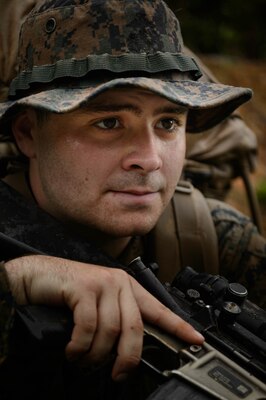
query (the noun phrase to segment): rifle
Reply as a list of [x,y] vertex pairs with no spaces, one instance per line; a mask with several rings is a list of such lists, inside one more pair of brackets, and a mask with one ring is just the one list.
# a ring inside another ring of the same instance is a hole
[[[135,278],[148,290],[161,301],[205,336],[206,342],[201,346],[190,346],[161,332],[157,328],[145,326],[146,339],[142,356],[142,360],[160,376],[179,378],[178,391],[180,397],[180,386],[183,387],[182,382],[190,384],[190,391],[186,390],[186,398],[194,393],[195,398],[211,398],[233,400],[242,399],[266,399],[266,334],[266,312],[248,300],[246,288],[238,283],[230,283],[223,277],[216,275],[195,272],[190,266],[179,272],[171,284],[162,285],[156,278],[153,272],[155,266],[146,267],[138,257],[129,266],[135,274]],[[198,397],[195,393],[195,388],[212,397]],[[157,396],[164,400],[168,397],[163,396],[164,388]],[[152,396],[151,399],[155,400],[157,397]],[[171,386],[167,383],[168,391]],[[152,352],[145,350],[152,348]]]
[[[151,269],[144,265],[139,257],[128,266],[133,276],[148,290],[173,311],[193,326],[205,336],[206,342],[201,346],[190,345],[167,334],[158,328],[144,323],[144,343],[141,361],[147,372],[154,375],[160,385],[157,394],[153,394],[148,398],[153,400],[160,399],[167,400],[165,393],[171,393],[178,392],[178,399],[194,398],[198,400],[216,399],[229,400],[266,400],[266,387],[264,383],[266,379],[266,312],[247,299],[247,291],[242,285],[229,283],[225,278],[204,273],[198,273],[188,266],[177,275],[172,284],[161,284]],[[17,308],[17,326],[28,333],[31,341],[51,351],[63,350],[70,337],[72,326],[71,314],[65,310],[36,306],[22,306]]]

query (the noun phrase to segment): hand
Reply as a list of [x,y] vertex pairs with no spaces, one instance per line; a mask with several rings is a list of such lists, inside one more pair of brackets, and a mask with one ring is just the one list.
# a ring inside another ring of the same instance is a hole
[[70,360],[77,361],[82,364],[99,364],[111,353],[115,345],[117,354],[112,373],[113,379],[120,380],[133,368],[138,365],[142,352],[143,330],[143,320],[154,324],[172,334],[191,343],[200,344],[205,340],[194,328],[164,306],[141,286],[137,281],[122,270],[87,264],[48,256],[32,255],[11,260],[5,264],[12,292],[18,304],[41,304],[61,306],[66,305],[73,311],[74,326],[70,342],[66,346],[66,357]]

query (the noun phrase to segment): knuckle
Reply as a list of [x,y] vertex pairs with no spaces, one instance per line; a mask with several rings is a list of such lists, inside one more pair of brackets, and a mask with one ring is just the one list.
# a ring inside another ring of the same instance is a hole
[[139,335],[143,335],[144,326],[141,317],[137,317],[134,322],[134,324],[132,324],[130,328],[133,332],[133,329],[135,333]]
[[107,338],[115,338],[119,336],[121,332],[121,328],[120,325],[114,324],[111,325],[106,327],[106,334]]
[[115,272],[117,279],[125,281],[124,280],[130,281],[129,280],[129,276],[127,272],[121,269],[115,269]]
[[163,305],[159,305],[156,310],[156,313],[154,315],[154,322],[158,322],[164,317],[165,313],[167,313],[169,309],[168,309],[164,306]]
[[102,277],[105,281],[107,283],[110,285],[113,285],[124,281],[129,278],[128,277],[127,273],[125,271],[118,269],[106,268],[101,272],[103,273]]
[[84,334],[94,334],[96,331],[96,321],[94,321],[90,319],[91,320],[86,321],[84,324],[83,328]]
[[123,357],[123,360],[121,360],[123,364],[127,370],[133,369],[135,367],[140,363],[141,355],[140,353],[134,353],[130,354],[129,354]]

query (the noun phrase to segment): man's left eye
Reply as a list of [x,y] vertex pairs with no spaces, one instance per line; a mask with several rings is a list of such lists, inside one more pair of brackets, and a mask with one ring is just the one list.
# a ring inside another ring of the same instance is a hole
[[171,118],[164,118],[159,121],[157,125],[158,128],[170,131],[174,130],[179,124],[178,123],[175,119]]
[[110,129],[114,129],[120,126],[119,120],[116,118],[106,118],[94,124],[102,129],[106,129],[106,130]]

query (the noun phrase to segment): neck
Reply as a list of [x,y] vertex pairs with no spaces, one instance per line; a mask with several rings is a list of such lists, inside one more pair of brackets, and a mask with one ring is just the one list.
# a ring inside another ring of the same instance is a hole
[[131,240],[131,236],[123,237],[115,237],[94,229],[88,228],[87,226],[77,225],[69,222],[68,227],[71,231],[76,231],[76,233],[80,234],[86,239],[94,243],[98,248],[102,250],[108,255],[113,258],[118,258],[123,251]]
[[125,237],[127,238],[116,238],[108,240],[105,241],[107,242],[102,241],[100,246],[106,254],[112,257],[113,258],[118,258],[120,255],[124,250],[128,244],[131,238],[129,237]]

